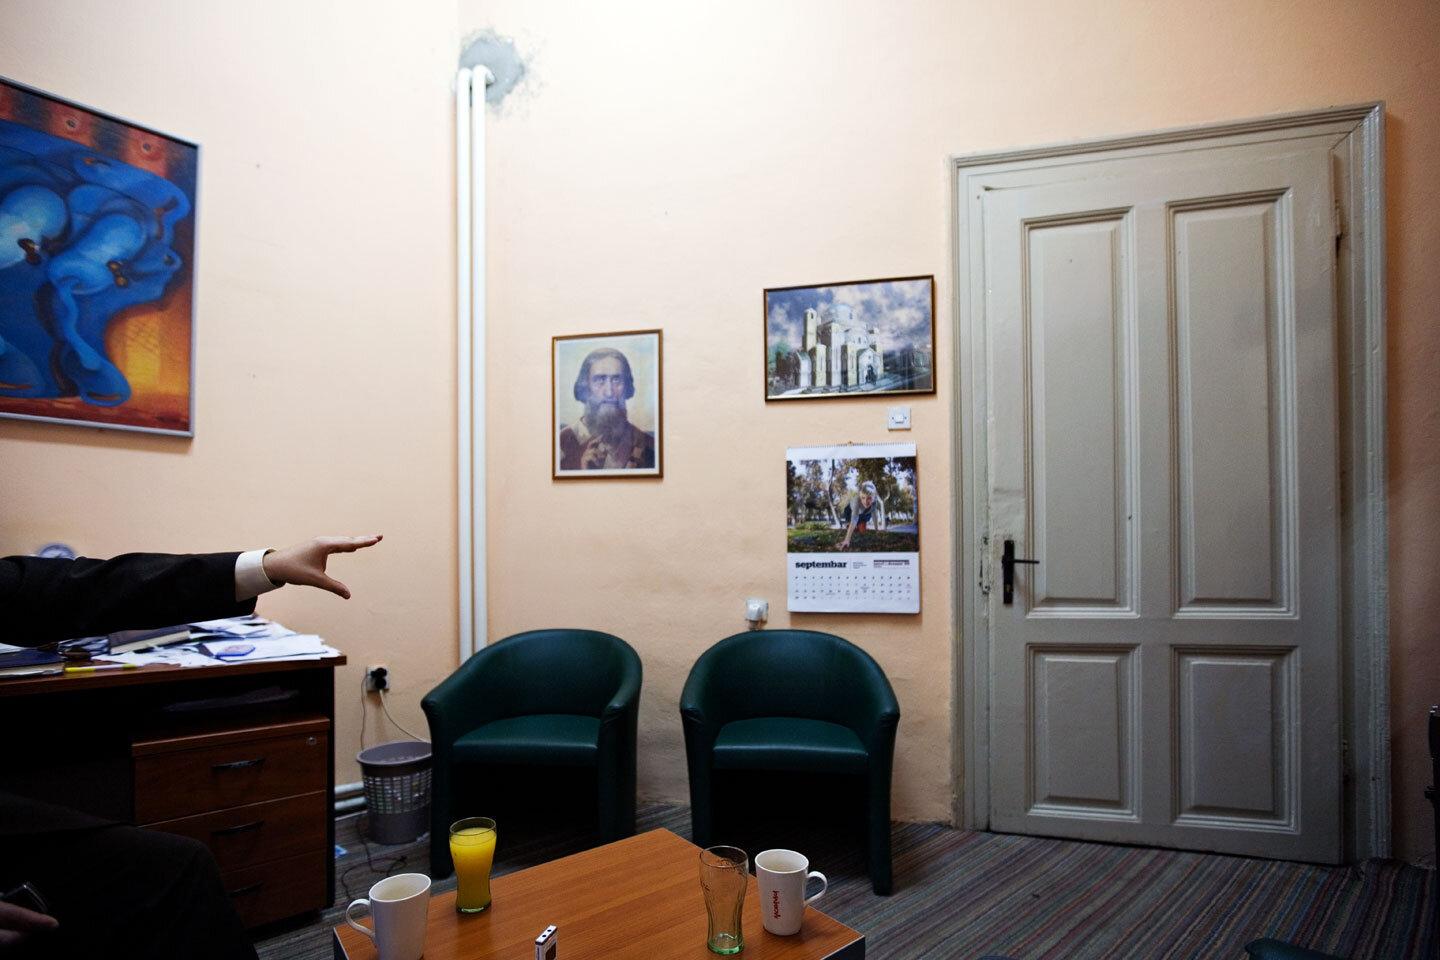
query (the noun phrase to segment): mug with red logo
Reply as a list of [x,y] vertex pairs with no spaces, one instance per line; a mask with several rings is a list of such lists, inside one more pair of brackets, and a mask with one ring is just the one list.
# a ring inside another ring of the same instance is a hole
[[[769,933],[785,936],[796,934],[800,931],[806,906],[820,897],[828,887],[827,877],[819,871],[810,871],[808,859],[794,850],[772,849],[758,854],[754,859],[763,925]],[[822,887],[808,898],[804,895],[809,878],[818,878]]]

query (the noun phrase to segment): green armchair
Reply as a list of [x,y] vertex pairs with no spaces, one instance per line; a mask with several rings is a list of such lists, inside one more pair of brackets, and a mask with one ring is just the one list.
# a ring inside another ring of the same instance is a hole
[[439,878],[453,871],[447,830],[454,817],[455,771],[462,766],[511,763],[596,768],[599,831],[604,842],[622,838],[635,833],[636,750],[638,706],[643,671],[638,655],[626,642],[609,634],[581,629],[551,629],[526,632],[502,639],[476,652],[422,700],[432,738],[431,872]]
[[743,633],[724,639],[702,654],[690,671],[680,702],[688,766],[694,842],[703,847],[713,842],[712,774],[721,770],[788,771],[855,775],[865,782],[868,866],[874,892],[887,895],[892,890],[890,795],[893,751],[900,710],[890,683],[877,663],[863,650],[838,636],[807,630],[774,630]]

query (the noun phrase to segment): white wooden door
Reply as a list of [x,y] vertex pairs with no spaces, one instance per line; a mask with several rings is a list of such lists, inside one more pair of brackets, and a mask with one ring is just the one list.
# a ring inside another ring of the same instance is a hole
[[[990,826],[997,830],[1330,862],[1341,858],[1340,626],[1335,265],[1330,136],[1078,163],[1016,173],[984,196],[990,659]],[[1004,604],[1001,557],[1008,538],[1017,557],[1039,562],[1015,566],[1013,603]]]

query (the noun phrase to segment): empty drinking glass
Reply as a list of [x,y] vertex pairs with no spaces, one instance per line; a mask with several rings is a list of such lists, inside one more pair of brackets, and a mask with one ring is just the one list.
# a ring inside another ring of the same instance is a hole
[[712,952],[723,955],[735,954],[743,950],[742,911],[748,880],[748,857],[743,850],[730,846],[714,846],[702,850],[700,856],[700,877],[708,918],[707,946]]

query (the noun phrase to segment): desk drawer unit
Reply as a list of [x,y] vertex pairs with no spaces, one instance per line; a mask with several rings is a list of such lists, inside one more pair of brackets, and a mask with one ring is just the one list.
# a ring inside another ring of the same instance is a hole
[[328,864],[332,854],[328,838],[329,718],[311,715],[263,725],[212,726],[133,741],[131,752],[134,766],[134,821],[139,825],[196,839],[211,848],[243,921],[248,927],[330,904]]
[[313,891],[326,883],[326,867],[324,862],[311,855],[301,855],[263,865],[222,872],[222,884],[229,893],[242,923],[248,928],[289,916],[316,907]]
[[326,792],[321,790],[307,794],[146,824],[149,828],[192,838],[210,847],[222,871],[259,864],[293,855],[295,851],[322,848],[326,842]]
[[326,759],[328,755],[328,721],[321,720],[310,723],[289,723],[238,730],[218,743],[215,733],[134,744],[135,821],[143,824],[323,789],[326,784]]

